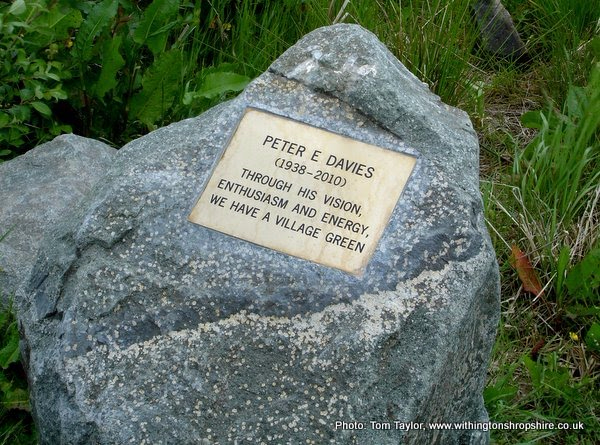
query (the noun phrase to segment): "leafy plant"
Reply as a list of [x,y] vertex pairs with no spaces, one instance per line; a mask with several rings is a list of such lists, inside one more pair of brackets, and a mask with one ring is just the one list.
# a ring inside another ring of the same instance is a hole
[[[527,431],[517,429],[492,431],[492,443],[501,444],[526,443],[554,443],[567,444],[596,443],[600,438],[600,424],[595,414],[599,403],[594,395],[595,379],[589,377],[577,378],[572,375],[572,370],[562,363],[557,352],[549,352],[534,360],[528,355],[521,356],[519,360],[507,365],[485,389],[484,398],[492,422],[506,421],[519,422],[533,422],[554,423],[555,429],[534,428]],[[583,423],[584,429],[559,430],[556,426],[560,423],[567,423],[574,426]]]
[[565,283],[568,292],[569,304],[567,311],[571,318],[579,320],[578,324],[584,328],[581,330],[587,330],[585,337],[585,343],[589,351],[600,352],[600,249],[594,249],[587,254],[582,260],[571,269],[566,276]]
[[[560,267],[564,271],[567,264],[564,247],[573,244],[569,251],[570,260],[581,258],[597,243],[599,235],[595,223],[599,210],[597,204],[600,191],[600,92],[600,63],[594,67],[587,88],[571,87],[562,112],[551,111],[546,113],[532,112],[523,115],[524,124],[540,129],[538,134],[525,150],[515,154],[514,173],[519,182],[519,197],[524,208],[535,213],[528,218],[542,223],[535,226],[537,240],[535,244],[547,247],[541,258],[547,258],[555,271]],[[585,244],[576,241],[585,239]]]
[[70,131],[70,127],[57,121],[52,110],[53,103],[67,98],[62,81],[71,77],[64,64],[54,58],[58,48],[58,41],[67,38],[69,26],[76,26],[78,22],[76,14],[71,14],[68,21],[56,14],[57,7],[51,10],[46,9],[45,2],[26,2],[22,0],[17,0],[10,5],[0,6],[0,77],[0,148],[0,161],[11,158],[38,143],[52,138],[62,132]]
[[145,72],[141,79],[142,89],[133,96],[129,105],[129,111],[131,118],[137,119],[151,129],[153,124],[166,114],[171,107],[179,90],[179,85],[181,78],[182,57],[180,52],[176,50],[172,50],[161,54],[149,68]]
[[[524,148],[515,136],[508,145],[512,150],[511,163],[499,164],[492,177],[483,182],[486,214],[500,259],[504,285],[502,304],[502,324],[495,348],[489,383],[483,395],[492,420],[569,422],[584,421],[585,431],[494,431],[491,438],[498,444],[525,443],[576,444],[600,442],[600,427],[596,413],[600,408],[597,393],[599,375],[597,361],[600,317],[598,275],[600,264],[598,256],[600,203],[600,66],[582,61],[575,69],[588,69],[587,86],[569,85],[570,80],[561,80],[561,89],[553,89],[539,77],[527,79],[527,86],[538,80],[552,95],[544,111],[525,112],[521,118],[522,127],[514,125],[516,131],[537,131]],[[515,258],[515,271],[508,267],[512,244],[523,248]],[[554,105],[562,98],[560,109]]]
[[568,292],[573,301],[592,306],[596,305],[600,303],[600,249],[594,249],[588,253],[585,257],[568,272],[565,282]]
[[600,323],[594,322],[590,327],[585,338],[585,341],[588,347],[593,351],[600,352]]
[[0,310],[0,444],[33,444],[37,442],[35,429],[29,411],[29,398],[26,379],[20,364],[19,345],[19,336],[16,319],[10,305]]
[[[215,34],[207,21],[217,7],[233,3],[202,1],[191,3],[174,0],[155,0],[142,10],[134,2],[113,0],[77,2],[40,0],[36,1],[17,0],[10,5],[0,6],[0,88],[0,160],[8,159],[63,132],[74,131],[79,134],[107,140],[120,145],[168,120],[176,120],[204,110],[215,102],[198,100],[208,97],[218,100],[230,92],[237,92],[250,78],[235,71],[238,67],[230,63],[221,75],[211,64],[222,64],[222,54],[215,46]],[[202,73],[206,68],[213,70],[211,77]]]

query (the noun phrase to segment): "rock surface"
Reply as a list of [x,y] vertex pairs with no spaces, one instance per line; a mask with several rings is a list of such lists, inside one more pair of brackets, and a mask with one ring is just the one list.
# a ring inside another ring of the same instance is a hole
[[525,46],[514,24],[511,15],[502,4],[500,0],[478,0],[473,7],[475,15],[475,19],[478,24],[484,49],[495,56],[504,59],[525,63],[529,62],[529,55]]
[[[310,443],[316,444],[487,443],[485,431],[397,430],[392,422],[487,421],[481,395],[499,313],[499,282],[497,265],[484,222],[478,184],[478,140],[465,113],[445,105],[403,67],[373,34],[355,25],[338,25],[314,31],[285,53],[238,97],[199,116],[160,129],[124,146],[82,215],[65,219],[37,261],[20,314],[34,411],[42,443],[53,444],[235,444]],[[359,277],[267,249],[190,223],[186,220],[223,149],[247,106],[263,109],[379,146],[416,155],[419,160],[365,273]],[[391,431],[372,428],[371,421],[391,423]]]
[[50,234],[58,220],[76,208],[97,182],[106,172],[117,151],[101,142],[70,134],[60,136],[49,142],[41,145],[23,155],[8,162],[0,163],[0,190],[2,190],[2,203],[0,207],[0,238],[6,234],[5,238],[0,242],[0,291],[5,297],[13,295],[26,279],[37,256],[38,250],[45,236]]

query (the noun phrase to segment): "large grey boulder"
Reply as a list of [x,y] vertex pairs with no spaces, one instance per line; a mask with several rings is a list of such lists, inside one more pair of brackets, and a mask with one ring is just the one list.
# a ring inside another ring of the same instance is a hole
[[[43,444],[266,444],[281,443],[392,444],[405,443],[442,444],[487,443],[485,428],[468,430],[427,430],[427,422],[480,422],[488,420],[481,395],[499,313],[499,282],[497,265],[484,222],[478,183],[478,140],[465,112],[446,106],[400,64],[373,34],[355,25],[338,25],[313,31],[289,50],[235,99],[198,116],[160,129],[124,146],[82,215],[65,219],[37,262],[20,312],[24,338],[24,353],[31,385],[33,410]],[[187,217],[247,106],[262,109],[382,147],[415,155],[418,162],[364,273],[360,277],[249,243],[188,222]],[[422,423],[422,430],[407,430],[394,421]]]
[[116,150],[98,141],[69,134],[60,136],[8,162],[0,163],[0,188],[2,195],[2,202],[0,206],[0,237],[5,236],[0,243],[0,292],[4,297],[0,299],[0,304],[15,293],[27,277],[37,256],[37,252],[44,238],[51,234],[57,222],[76,208],[97,182],[106,172],[115,154]]

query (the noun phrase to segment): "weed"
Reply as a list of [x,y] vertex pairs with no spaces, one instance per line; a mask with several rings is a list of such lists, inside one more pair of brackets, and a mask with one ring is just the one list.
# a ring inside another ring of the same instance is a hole
[[20,363],[19,346],[19,336],[16,319],[11,304],[0,311],[0,445],[27,444],[37,444],[37,436],[29,410],[29,399],[26,378]]
[[[22,153],[27,149],[70,129],[68,125],[62,124],[52,117],[51,104],[67,97],[63,82],[71,76],[62,62],[53,58],[59,45],[53,42],[47,46],[48,35],[52,35],[54,40],[67,39],[67,25],[63,22],[54,20],[45,14],[46,10],[43,3],[32,2],[28,4],[21,0],[5,6],[0,5],[0,83],[0,162]],[[78,21],[73,16],[71,24],[76,25]],[[44,19],[38,19],[42,14]]]
[[[484,395],[492,420],[532,421],[541,420],[555,424],[583,422],[585,431],[538,429],[527,432],[493,432],[493,438],[499,443],[597,443],[600,439],[600,425],[596,413],[600,407],[596,394],[599,374],[597,362],[600,310],[598,306],[600,291],[600,252],[597,248],[600,242],[598,201],[600,196],[600,97],[600,65],[594,65],[586,88],[571,86],[560,112],[552,108],[542,112],[528,112],[523,115],[523,124],[539,130],[534,139],[522,150],[516,143],[512,171],[485,182],[483,188],[486,206],[486,218],[490,221],[497,251],[504,260],[503,274],[505,281],[501,328],[490,369],[490,380]],[[524,247],[533,267],[541,276],[544,294],[537,292],[530,298],[523,292],[531,287],[523,280],[523,288],[515,285],[521,281],[506,265],[509,251],[516,244]]]
[[[600,186],[600,64],[594,66],[587,88],[571,87],[562,112],[528,113],[522,117],[528,125],[540,129],[537,137],[522,151],[515,154],[514,171],[519,187],[519,198],[523,207],[533,213],[525,230],[531,230],[538,246],[544,249],[538,253],[552,262],[552,269],[556,272],[560,249],[571,242],[577,249],[571,249],[571,257],[580,259],[598,242],[597,217],[600,210],[596,205]],[[586,243],[574,243],[583,230]]]

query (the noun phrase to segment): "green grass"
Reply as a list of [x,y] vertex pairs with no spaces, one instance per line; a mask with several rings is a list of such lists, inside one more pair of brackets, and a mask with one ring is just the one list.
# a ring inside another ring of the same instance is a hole
[[[17,328],[17,322],[11,305],[0,309],[0,445],[27,445],[37,443],[37,437],[30,411],[26,377],[20,362],[19,351],[19,336]],[[0,302],[4,297],[0,293]]]
[[[548,265],[547,275],[564,276],[564,267],[559,272],[559,262],[561,250],[569,256],[566,266],[582,259],[600,240],[597,220],[600,177],[600,146],[598,129],[600,125],[600,63],[592,67],[589,84],[584,88],[571,86],[562,111],[532,112],[523,115],[522,120],[538,130],[537,136],[523,149],[517,148],[514,158],[513,169],[515,201],[521,208],[518,225],[538,260]],[[558,301],[562,300],[563,286],[553,286]]]
[[600,3],[586,0],[522,0],[510,2],[515,4],[517,22],[528,42],[528,46],[540,65],[537,71],[546,94],[546,99],[559,108],[563,102],[571,85],[581,86],[585,84],[589,71],[588,66],[598,57],[600,49],[600,39],[598,35],[600,28]]
[[[484,161],[491,165],[482,178],[486,215],[500,262],[503,285],[501,327],[494,350],[485,397],[490,416],[495,421],[584,422],[585,431],[534,430],[530,431],[492,431],[494,443],[592,444],[600,442],[600,377],[598,335],[600,316],[600,207],[600,71],[596,24],[600,15],[597,4],[590,1],[573,8],[575,2],[514,2],[526,33],[531,33],[529,44],[534,56],[533,63],[526,73],[518,74],[513,70],[498,73],[488,85],[486,100],[493,107],[499,105],[503,117],[516,108],[520,111],[508,122],[488,113],[479,129],[483,134]],[[526,253],[543,287],[543,293],[537,296],[524,291],[517,273],[510,265],[511,245],[516,245]],[[520,86],[517,91],[522,100],[509,91]]]
[[[136,2],[121,2],[118,10],[114,0],[80,2],[77,13],[70,9],[58,26],[51,27],[48,16],[57,13],[56,3],[42,0],[23,9],[0,5],[3,27],[22,27],[22,33],[0,33],[0,53],[21,54],[18,64],[2,66],[0,78],[4,93],[0,116],[0,159],[7,159],[37,144],[43,136],[68,129],[118,146],[159,126],[198,114],[237,93],[300,37],[318,27],[336,22],[358,23],[375,33],[415,75],[428,84],[446,103],[464,108],[471,116],[481,142],[481,187],[485,205],[485,215],[499,260],[502,279],[502,321],[489,370],[485,399],[492,421],[585,422],[585,432],[546,430],[491,432],[494,443],[585,444],[600,443],[600,350],[599,279],[600,261],[600,35],[600,3],[587,0],[505,0],[532,58],[528,67],[495,60],[477,49],[477,34],[470,18],[470,0],[347,1],[343,0],[266,1],[202,0],[175,5],[171,0],[156,0],[141,8]],[[29,443],[32,432],[20,410],[4,409],[0,443]],[[510,260],[512,245],[519,247],[527,256],[544,289],[537,297],[526,291]],[[159,12],[157,23],[148,21],[150,8]],[[14,334],[0,330],[2,345]],[[7,429],[16,431],[9,440],[1,436]],[[14,362],[1,374],[15,373]],[[44,65],[46,75],[32,75]],[[17,379],[10,385],[22,389]],[[21,81],[29,73],[24,87]]]

